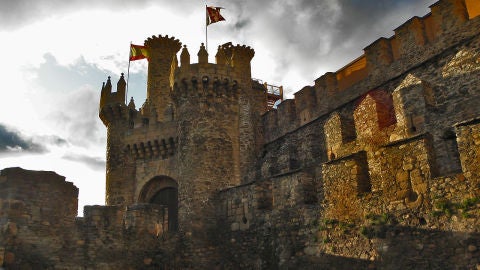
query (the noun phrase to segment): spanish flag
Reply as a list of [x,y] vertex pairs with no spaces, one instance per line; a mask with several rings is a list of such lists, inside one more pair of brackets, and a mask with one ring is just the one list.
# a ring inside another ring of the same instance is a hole
[[149,56],[148,48],[144,46],[131,44],[130,49],[130,55],[129,60],[132,61],[138,60],[146,58],[147,58],[148,60]]
[[207,5],[206,10],[207,14],[206,19],[207,26],[213,23],[215,23],[221,21],[225,21],[224,17],[220,14],[220,9],[221,11],[222,7],[214,7],[212,6],[208,7]]

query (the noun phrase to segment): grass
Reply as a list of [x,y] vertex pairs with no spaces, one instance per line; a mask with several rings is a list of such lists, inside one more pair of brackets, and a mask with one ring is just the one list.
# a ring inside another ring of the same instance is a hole
[[371,213],[366,215],[366,219],[369,221],[369,225],[360,227],[359,233],[365,237],[369,239],[376,238],[385,238],[387,230],[387,225],[392,225],[397,223],[394,217],[388,213],[376,214]]
[[433,217],[438,217],[444,215],[450,218],[454,214],[460,213],[462,217],[467,218],[474,217],[469,211],[473,210],[480,201],[480,197],[474,197],[470,198],[465,198],[462,202],[458,203],[453,203],[447,200],[442,200],[438,201],[435,205],[436,210],[432,212]]

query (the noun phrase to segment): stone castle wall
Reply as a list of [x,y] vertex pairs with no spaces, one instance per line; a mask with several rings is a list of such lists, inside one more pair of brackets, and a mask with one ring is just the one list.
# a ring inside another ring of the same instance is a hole
[[[34,172],[13,168],[2,170],[0,176],[0,264],[10,269],[416,269],[475,269],[480,267],[480,171],[479,166],[480,146],[480,4],[471,0],[442,0],[431,6],[430,14],[411,19],[396,29],[394,36],[377,40],[366,48],[364,54],[336,72],[328,72],[296,93],[294,99],[285,100],[275,109],[267,112],[265,91],[251,80],[250,63],[254,53],[250,47],[228,44],[219,47],[215,64],[208,63],[208,55],[202,44],[198,53],[198,63],[190,64],[190,54],[184,45],[179,62],[175,56],[181,47],[180,41],[166,36],[153,36],[144,42],[152,51],[148,74],[147,99],[138,111],[133,101],[124,105],[125,82],[122,75],[113,93],[110,78],[102,88],[99,114],[107,129],[107,175],[106,206],[86,206],[83,218],[76,217],[78,189],[53,172]],[[175,206],[157,197],[165,189],[175,191]]]
[[[480,188],[477,177],[470,170],[478,171],[478,149],[475,135],[479,114],[479,58],[480,52],[479,17],[467,16],[461,1],[441,1],[432,7],[432,13],[422,18],[414,18],[395,30],[396,35],[388,39],[380,39],[365,49],[364,55],[336,73],[328,73],[316,80],[314,86],[307,86],[295,94],[295,99],[282,102],[277,109],[263,115],[265,144],[256,166],[256,178],[249,184],[222,191],[223,204],[219,213],[224,225],[224,250],[233,251],[226,256],[231,265],[243,265],[238,269],[333,269],[475,269],[480,266],[478,259],[479,223],[478,219]],[[347,73],[354,77],[345,79]]]
[[[168,235],[168,212],[163,206],[147,204],[132,205],[125,209],[117,206],[85,206],[83,217],[76,217],[78,189],[71,182],[65,182],[63,177],[51,172],[29,171],[18,168],[11,168],[0,171],[0,265],[10,269],[139,269],[145,266],[159,267],[151,263],[156,256],[165,253],[164,249],[176,250]],[[165,256],[158,263],[163,263]]]
[[204,264],[219,257],[215,242],[210,239],[215,236],[217,222],[215,218],[218,190],[239,185],[248,175],[261,141],[258,131],[260,127],[260,114],[265,111],[266,96],[262,89],[253,88],[250,71],[250,62],[255,52],[249,47],[227,43],[219,47],[216,56],[216,64],[208,63],[208,55],[203,43],[198,53],[198,63],[191,64],[188,49],[184,45],[178,61],[175,55],[182,43],[170,36],[153,36],[144,42],[151,52],[149,60],[147,99],[138,111],[133,100],[126,106],[118,97],[123,91],[123,75],[117,85],[117,92],[112,92],[110,78],[103,88],[99,114],[107,129],[107,185],[106,199],[107,205],[124,207],[134,203],[156,203],[162,200],[159,195],[162,190],[170,189],[172,198],[176,205],[170,204],[170,223],[185,236],[183,255],[187,253],[191,260],[184,263],[193,265]]

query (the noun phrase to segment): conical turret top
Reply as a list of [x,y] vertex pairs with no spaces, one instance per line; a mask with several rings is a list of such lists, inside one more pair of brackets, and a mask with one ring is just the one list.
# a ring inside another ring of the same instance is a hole
[[135,109],[136,107],[134,102],[134,98],[132,96],[129,102],[128,107],[131,109]]
[[204,43],[201,43],[200,49],[197,55],[198,55],[198,63],[201,64],[207,64],[208,62],[208,53],[204,45]]
[[180,60],[181,66],[182,68],[186,67],[190,65],[190,55],[189,53],[186,45],[184,45],[180,56]]
[[125,90],[126,86],[126,82],[124,78],[124,73],[121,73],[121,76],[118,82],[117,83],[117,91]]
[[110,93],[111,93],[112,89],[111,78],[112,77],[108,76],[107,81],[104,87],[105,92]]

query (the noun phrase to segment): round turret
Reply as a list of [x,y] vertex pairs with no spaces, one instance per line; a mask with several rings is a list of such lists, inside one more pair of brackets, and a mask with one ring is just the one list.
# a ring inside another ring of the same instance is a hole
[[186,45],[184,45],[184,46],[181,53],[180,58],[181,68],[185,70],[186,71],[188,71],[190,64],[190,55],[189,53]]
[[[179,229],[192,238],[196,246],[208,247],[208,239],[204,238],[215,229],[215,207],[214,202],[218,191],[241,183],[240,165],[248,163],[242,155],[248,158],[255,154],[246,152],[255,150],[255,146],[249,146],[257,141],[252,134],[257,123],[248,124],[257,106],[253,100],[258,98],[251,86],[250,65],[254,52],[250,47],[227,44],[220,46],[216,55],[217,64],[208,63],[208,53],[203,43],[198,52],[198,63],[190,64],[190,54],[185,45],[180,56],[180,69],[176,57],[182,43],[172,37],[153,36],[145,41],[145,46],[149,51],[147,98],[140,110],[136,112],[133,99],[127,107],[124,103],[124,97],[112,97],[110,80],[102,89],[101,116],[108,129],[107,144],[107,192],[106,199],[108,205],[125,205],[135,202],[164,202],[162,198],[169,191],[173,195],[169,212],[177,225],[177,213]],[[151,191],[151,196],[140,196],[154,182],[159,180],[159,187]],[[168,190],[162,181],[167,178],[172,180]],[[120,90],[124,84],[120,81],[117,86]],[[262,98],[266,94],[261,92]]]
[[144,44],[149,50],[148,78],[147,91],[147,98],[157,110],[157,114],[159,117],[159,121],[165,121],[165,108],[168,108],[171,103],[169,95],[173,82],[171,78],[175,71],[177,65],[174,60],[176,60],[176,53],[181,49],[181,42],[173,37],[164,36],[158,35],[160,36],[153,36],[145,40]]
[[109,127],[111,123],[126,120],[127,116],[127,108],[125,104],[125,93],[126,83],[124,79],[123,72],[117,84],[117,91],[112,93],[112,85],[110,76],[108,76],[107,82],[103,84],[101,92],[101,96],[99,108],[99,116],[105,126]]
[[134,181],[132,164],[128,157],[125,153],[123,140],[124,136],[131,125],[131,119],[133,116],[130,112],[135,110],[135,106],[132,100],[128,107],[125,103],[125,98],[126,84],[123,72],[117,84],[117,91],[112,93],[112,84],[109,76],[107,81],[102,88],[99,112],[99,117],[107,128],[107,142],[106,165],[106,205],[125,205],[133,202],[133,195],[127,187],[132,185],[132,181]]
[[236,72],[236,76],[244,80],[251,81],[251,67],[250,63],[254,55],[254,51],[251,47],[237,44],[237,45],[232,47],[232,54],[231,63],[234,68]]

